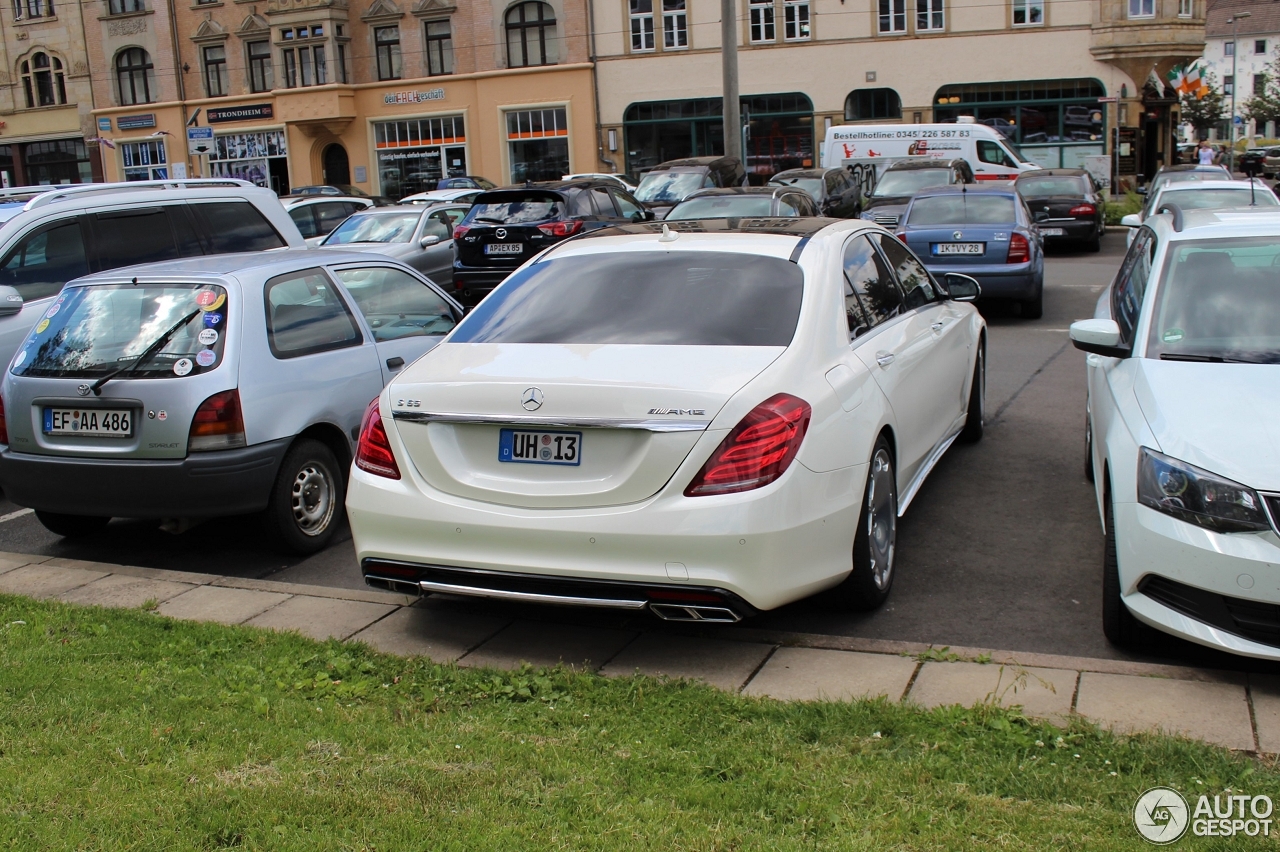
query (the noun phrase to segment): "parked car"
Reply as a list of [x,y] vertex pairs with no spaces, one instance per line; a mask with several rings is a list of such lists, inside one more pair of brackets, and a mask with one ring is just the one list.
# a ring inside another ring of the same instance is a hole
[[352,197],[336,197],[323,195],[283,196],[281,202],[308,245],[313,247],[317,245],[352,213],[374,207],[372,198]]
[[1236,159],[1236,169],[1248,175],[1252,169],[1255,176],[1265,175],[1265,159],[1269,149],[1264,147],[1251,147],[1242,152]]
[[898,234],[925,262],[928,269],[937,277],[953,271],[971,276],[981,283],[983,295],[1018,300],[1024,318],[1039,318],[1043,311],[1044,265],[1042,242],[1035,219],[1013,186],[989,187],[962,186],[935,187],[917,194],[908,206]]
[[634,193],[638,184],[625,174],[615,173],[581,173],[577,174],[563,175],[562,180],[593,179],[599,179],[612,180],[617,182],[630,192]]
[[965,159],[956,158],[951,160],[917,159],[898,161],[887,167],[877,181],[860,214],[861,218],[871,220],[886,227],[896,226],[912,197],[918,191],[934,187],[973,184],[975,180],[972,168]]
[[808,192],[817,205],[820,215],[838,218],[858,218],[861,211],[861,187],[848,170],[841,168],[811,168],[787,170],[777,174],[768,182],[774,185],[794,187]]
[[1143,213],[1129,214],[1122,218],[1121,224],[1130,229],[1127,235],[1127,244],[1131,245],[1136,236],[1138,227],[1165,204],[1176,204],[1181,210],[1200,209],[1214,209],[1236,207],[1277,207],[1280,203],[1272,191],[1258,179],[1248,180],[1211,180],[1164,183],[1149,198],[1149,203],[1145,205]]
[[1164,184],[1174,182],[1213,180],[1230,180],[1234,177],[1224,165],[1200,165],[1196,163],[1162,166],[1148,185],[1138,188],[1138,193],[1146,196],[1146,206],[1150,205],[1151,198]]
[[673,208],[666,216],[666,220],[689,220],[723,218],[770,218],[813,217],[819,215],[817,207],[810,195],[803,190],[776,186],[738,187],[699,190],[687,197]]
[[1280,174],[1280,147],[1270,147],[1265,149],[1262,165],[1262,173],[1263,177],[1270,179],[1274,178]]
[[0,483],[7,499],[32,509],[50,532],[71,537],[97,533],[112,518],[205,518],[257,512],[280,547],[300,554],[322,550],[340,522],[353,439],[367,402],[398,370],[431,348],[462,316],[462,308],[410,268],[377,255],[295,250],[224,255],[121,268],[70,282],[14,357],[0,390]]
[[434,190],[406,196],[400,200],[399,204],[432,204],[444,202],[450,202],[462,204],[469,204],[485,190],[469,188],[462,189]]
[[985,324],[971,304],[980,288],[969,276],[950,275],[944,290],[904,245],[872,222],[810,218],[704,232],[679,232],[659,222],[624,225],[555,246],[510,277],[437,348],[397,377],[366,411],[347,503],[358,557],[368,585],[411,593],[447,593],[649,611],[670,620],[729,622],[826,590],[850,608],[871,609],[886,601],[895,576],[896,522],[951,442],[981,438],[984,409]]
[[454,250],[452,233],[455,222],[461,219],[469,208],[465,206],[427,205],[404,205],[372,209],[354,214],[320,243],[320,249],[372,252],[395,259],[416,269],[441,286],[452,285]]
[[1027,173],[1019,176],[1014,185],[1033,215],[1037,213],[1047,214],[1039,224],[1040,235],[1049,246],[1057,242],[1081,245],[1091,252],[1100,251],[1100,241],[1106,230],[1105,219],[1106,195],[1096,184],[1088,171],[1081,169],[1063,169],[1059,168]]
[[0,227],[0,363],[8,363],[32,327],[41,320],[65,282],[87,274],[133,264],[209,254],[305,246],[303,238],[273,192],[236,179],[204,179],[70,185],[36,195]]
[[491,190],[497,188],[497,184],[485,178],[479,176],[465,175],[442,178],[438,181],[435,188],[437,190],[475,189],[482,190]]
[[283,197],[315,196],[317,195],[351,197],[370,199],[377,207],[396,203],[393,199],[383,196],[373,196],[356,186],[347,184],[330,184],[328,185],[314,185],[298,187],[292,187],[288,195]]
[[746,173],[741,161],[732,157],[723,156],[719,157],[698,157],[673,160],[662,163],[643,175],[634,196],[659,219],[663,218],[676,204],[698,189],[706,188],[744,186],[747,182]]
[[1280,561],[1280,478],[1276,383],[1280,378],[1280,294],[1275,285],[1280,259],[1280,210],[1239,208],[1160,213],[1145,221],[1092,319],[1071,324],[1070,338],[1087,353],[1088,392],[1085,473],[1092,477],[1103,532],[1102,621],[1107,639],[1120,646],[1143,643],[1149,627],[1207,647],[1251,657],[1280,661],[1280,596],[1274,576]]
[[586,179],[582,180],[533,183],[523,187],[508,187],[485,193],[478,197],[460,224],[455,226],[453,234],[456,253],[454,268],[455,297],[464,304],[474,305],[525,261],[556,242],[583,232],[626,222],[643,221],[654,217],[636,198],[612,181]]

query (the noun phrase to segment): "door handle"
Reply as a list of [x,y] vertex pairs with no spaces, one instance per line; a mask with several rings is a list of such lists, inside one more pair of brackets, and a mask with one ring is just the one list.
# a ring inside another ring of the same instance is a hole
[[887,352],[879,352],[876,356],[877,363],[882,367],[888,367],[895,359],[895,355]]
[[941,332],[945,325],[945,323],[941,321],[938,321],[931,324],[931,329],[935,332]]
[[405,363],[404,358],[397,356],[396,356],[386,359],[386,364],[389,369],[393,370],[397,370],[403,367]]

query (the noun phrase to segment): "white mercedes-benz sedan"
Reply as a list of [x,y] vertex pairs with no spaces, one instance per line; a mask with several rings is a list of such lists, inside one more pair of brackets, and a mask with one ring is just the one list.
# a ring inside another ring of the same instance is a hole
[[956,438],[979,439],[983,426],[985,324],[970,302],[979,295],[977,281],[958,274],[939,283],[897,238],[869,221],[729,219],[625,225],[561,243],[532,258],[490,295],[440,344],[397,376],[366,412],[346,503],[366,583],[380,588],[636,610],[675,620],[733,621],[830,588],[850,607],[871,608],[883,603],[893,582],[896,524],[930,470]]
[[1087,352],[1088,394],[1085,471],[1094,481],[1105,541],[1103,573],[1103,628],[1108,640],[1123,647],[1151,638],[1143,624],[1212,648],[1259,658],[1280,658],[1280,377],[1280,210],[1264,207],[1182,212],[1177,209],[1148,218],[1138,230],[1115,280],[1101,298],[1094,318],[1072,324],[1069,334],[1077,347]]

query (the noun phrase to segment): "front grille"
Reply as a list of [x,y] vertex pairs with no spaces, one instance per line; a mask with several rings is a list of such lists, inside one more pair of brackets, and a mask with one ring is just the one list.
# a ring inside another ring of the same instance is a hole
[[892,226],[898,224],[898,216],[877,216],[873,219],[875,223],[884,226]]
[[1163,577],[1149,575],[1140,582],[1138,590],[1151,599],[1196,620],[1253,641],[1275,647],[1280,647],[1280,605],[1231,597],[1192,587]]

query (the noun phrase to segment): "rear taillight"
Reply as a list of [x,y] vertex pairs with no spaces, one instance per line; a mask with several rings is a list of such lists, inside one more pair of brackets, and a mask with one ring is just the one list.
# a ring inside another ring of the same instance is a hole
[[9,439],[7,432],[7,422],[5,418],[4,406],[2,397],[0,397],[0,444],[8,445]]
[[896,233],[898,237],[902,242],[906,243],[908,242],[907,233],[904,231],[900,231]]
[[362,422],[355,461],[356,466],[362,470],[379,476],[399,480],[401,476],[382,421],[379,405],[379,399],[375,398],[366,409]]
[[237,389],[217,393],[206,399],[198,408],[193,418],[188,441],[188,452],[209,451],[244,447],[246,443],[242,411]]
[[539,231],[548,236],[565,237],[575,234],[583,228],[583,220],[570,220],[545,224],[537,226]]
[[1091,217],[1097,214],[1096,208],[1090,204],[1083,204],[1073,207],[1069,212],[1069,214],[1074,217],[1087,216]]
[[1014,233],[1010,238],[1008,253],[1006,263],[1024,263],[1030,261],[1030,250],[1028,240],[1022,234]]
[[764,486],[781,477],[795,457],[806,432],[811,416],[811,406],[804,401],[788,394],[778,394],[757,406],[728,434],[684,491],[685,496],[701,496],[746,491]]
[[470,226],[462,225],[458,225],[454,227],[452,237],[455,240],[459,240],[470,230]]

